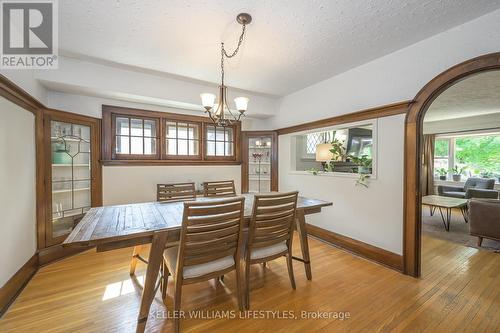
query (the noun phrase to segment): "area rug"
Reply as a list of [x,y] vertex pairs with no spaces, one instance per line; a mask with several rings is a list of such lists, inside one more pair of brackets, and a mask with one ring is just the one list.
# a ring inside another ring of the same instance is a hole
[[[450,232],[445,231],[441,216],[438,209],[436,209],[434,216],[430,216],[429,208],[426,206],[422,206],[422,232],[427,235],[432,237],[449,241],[467,246],[484,250],[495,251],[500,251],[500,242],[484,238],[481,247],[477,247],[477,237],[469,235],[469,224],[465,223],[463,218],[459,210],[453,210],[450,225]],[[444,209],[443,212],[445,214]]]

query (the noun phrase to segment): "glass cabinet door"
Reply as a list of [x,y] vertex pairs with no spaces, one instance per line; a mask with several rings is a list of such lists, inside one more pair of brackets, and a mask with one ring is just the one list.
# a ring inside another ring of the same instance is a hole
[[92,181],[91,146],[91,127],[84,125],[54,120],[50,120],[50,140],[51,184],[50,227],[48,228],[50,232],[49,239],[57,239],[68,234],[76,225],[91,206]]
[[250,137],[248,140],[248,192],[253,193],[271,192],[271,170],[272,148],[272,137]]

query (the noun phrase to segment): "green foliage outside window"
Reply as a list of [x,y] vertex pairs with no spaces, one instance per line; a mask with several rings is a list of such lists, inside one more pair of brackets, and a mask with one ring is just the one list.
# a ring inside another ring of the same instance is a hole
[[[465,137],[460,137],[455,139],[455,163],[468,168],[473,174],[478,175],[483,174],[487,172],[493,174],[500,174],[500,135],[491,135],[489,136]],[[436,151],[438,150],[438,140],[436,140]],[[439,156],[436,152],[436,156]]]
[[435,142],[435,149],[434,156],[441,157],[447,157],[449,153],[449,141],[447,140],[442,140],[436,139]]

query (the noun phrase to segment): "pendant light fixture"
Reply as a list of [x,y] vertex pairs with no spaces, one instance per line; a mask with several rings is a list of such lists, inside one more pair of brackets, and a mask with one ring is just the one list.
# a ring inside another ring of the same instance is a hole
[[248,13],[241,13],[236,18],[237,22],[242,25],[242,31],[236,48],[232,53],[228,54],[225,49],[223,41],[221,44],[221,84],[219,87],[219,94],[217,102],[216,99],[216,95],[209,93],[203,93],[200,95],[203,107],[205,108],[205,111],[216,126],[224,127],[230,125],[234,122],[240,120],[247,108],[249,100],[247,97],[238,97],[234,99],[235,107],[239,113],[236,117],[231,111],[227,102],[227,88],[224,81],[225,77],[224,66],[224,59],[234,57],[238,52],[243,41],[245,33],[246,25],[251,24],[252,18]]

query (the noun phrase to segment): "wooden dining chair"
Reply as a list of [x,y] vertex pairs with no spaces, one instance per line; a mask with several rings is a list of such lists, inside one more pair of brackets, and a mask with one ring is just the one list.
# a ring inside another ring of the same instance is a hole
[[203,193],[205,197],[218,197],[235,196],[236,194],[234,180],[230,180],[226,181],[219,181],[203,182]]
[[262,263],[264,266],[266,262],[276,259],[285,255],[287,264],[289,277],[292,288],[296,288],[295,284],[292,261],[292,244],[297,202],[298,192],[294,192],[273,194],[255,195],[252,216],[249,226],[248,235],[248,242],[245,255],[245,284],[246,290],[245,305],[248,310],[250,307],[250,282],[249,278],[251,265]]
[[[195,182],[187,182],[185,183],[157,184],[157,201],[162,202],[170,202],[192,200],[196,199]],[[147,264],[147,260],[141,257],[140,253],[142,249],[142,245],[134,246],[132,258],[130,266],[130,275],[134,275],[137,264],[139,260]],[[169,247],[178,244],[176,243],[169,243]]]
[[[168,276],[173,275],[175,288],[174,295],[174,310],[176,314],[180,312],[182,286],[185,285],[217,278],[236,269],[236,284],[238,305],[241,312],[245,309],[243,301],[244,293],[241,270],[241,256],[243,237],[244,215],[244,197],[212,201],[184,202],[183,218],[179,246],[168,248],[164,251],[163,283],[162,296],[165,301],[167,293]],[[174,322],[175,333],[179,331],[180,325],[179,318],[175,315]]]
[[157,184],[157,201],[162,202],[166,202],[186,200],[192,200],[196,198],[195,182],[189,182],[187,183],[160,184]]

